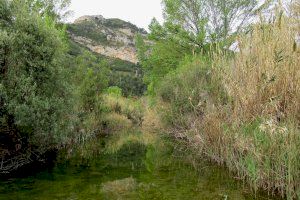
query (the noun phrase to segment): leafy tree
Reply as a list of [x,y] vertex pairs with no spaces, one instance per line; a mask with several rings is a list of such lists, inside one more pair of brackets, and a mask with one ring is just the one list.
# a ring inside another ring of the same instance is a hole
[[70,148],[74,148],[74,144],[76,147],[82,141],[88,140],[93,137],[101,131],[102,125],[102,119],[103,103],[101,93],[105,91],[108,86],[108,77],[109,73],[108,64],[105,60],[100,59],[90,52],[84,49],[77,57],[70,55],[69,61],[70,61],[71,72],[70,72],[72,84],[72,89],[73,93],[71,101],[72,101],[72,122],[75,135],[68,138],[73,140],[69,145]]
[[198,54],[204,55],[204,57],[211,55],[211,52],[221,48],[226,49],[231,45],[234,40],[235,33],[239,33],[247,24],[251,20],[255,13],[267,7],[273,1],[271,0],[265,3],[261,6],[258,6],[258,0],[232,0],[228,1],[222,0],[163,0],[165,22],[161,25],[154,18],[149,26],[150,32],[146,40],[139,36],[136,39],[139,59],[145,71],[145,82],[148,86],[148,92],[155,93],[155,89],[163,77],[177,68],[181,62]]
[[87,51],[84,52],[84,53],[76,58],[76,70],[75,74],[74,79],[76,90],[76,94],[79,99],[79,110],[86,112],[91,112],[96,109],[97,105],[97,101],[102,91],[104,91],[108,86],[108,73],[109,75],[108,64],[104,61],[99,61],[94,55]]
[[64,60],[65,46],[63,42],[63,32],[56,29],[56,22],[50,17],[45,15],[42,19],[38,12],[32,10],[26,1],[16,1],[0,0],[1,27],[0,34],[0,59],[1,57],[0,70],[0,129],[2,137],[11,137],[20,138],[16,141],[22,148],[28,143],[35,146],[34,148],[43,151],[64,143],[63,139],[68,132],[69,125],[68,120],[69,100],[68,79],[63,62]]
[[210,39],[215,40],[221,40],[227,37],[234,32],[238,31],[249,21],[250,21],[256,10],[258,5],[258,0],[232,0],[228,1],[222,0],[163,0],[164,9],[164,13],[166,21],[179,25],[184,29],[188,31],[196,37],[200,34],[202,34],[204,29],[209,33]]
[[30,8],[38,12],[42,16],[46,16],[50,17],[54,20],[59,21],[63,19],[69,15],[71,13],[67,10],[71,3],[71,0],[22,0],[25,2],[29,5]]
[[182,60],[184,58],[195,53],[196,49],[188,32],[184,30],[180,27],[176,25],[170,23],[166,23],[162,26],[154,18],[149,26],[150,32],[146,41],[140,36],[136,36],[136,45],[138,50],[138,54],[139,60],[143,68],[144,72],[144,80],[148,87],[148,93],[154,93],[154,89],[160,81],[166,74],[175,69]]

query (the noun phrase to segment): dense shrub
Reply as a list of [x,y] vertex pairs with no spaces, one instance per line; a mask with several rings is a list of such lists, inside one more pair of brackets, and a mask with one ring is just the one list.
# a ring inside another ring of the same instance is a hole
[[212,66],[210,59],[204,56],[199,56],[189,60],[183,62],[181,67],[180,67],[175,71],[167,75],[164,80],[160,85],[158,90],[158,94],[163,102],[168,102],[170,105],[169,109],[172,113],[171,116],[179,116],[169,118],[176,121],[168,121],[177,126],[182,123],[179,122],[181,121],[184,125],[187,121],[185,119],[178,121],[175,119],[180,119],[187,113],[193,113],[199,116],[202,116],[208,104],[222,104],[226,103],[226,94],[216,73]]
[[68,84],[63,63],[63,55],[65,51],[63,40],[63,31],[58,30],[53,19],[46,16],[42,18],[38,13],[31,11],[26,3],[15,1],[11,2],[3,0],[0,2],[1,8],[1,15],[0,48],[1,58],[0,91],[0,103],[1,111],[0,115],[1,125],[1,134],[13,133],[20,141],[16,143],[21,146],[25,145],[25,141],[22,142],[21,138],[26,138],[32,144],[44,149],[64,143],[64,134],[67,134],[68,122]]

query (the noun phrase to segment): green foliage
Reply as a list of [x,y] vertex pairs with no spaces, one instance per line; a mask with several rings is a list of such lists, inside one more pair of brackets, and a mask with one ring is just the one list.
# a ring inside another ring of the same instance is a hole
[[108,64],[104,61],[98,63],[97,58],[90,53],[86,51],[80,56],[76,58],[76,67],[77,69],[75,74],[74,81],[77,86],[77,90],[76,94],[78,95],[80,103],[80,109],[87,111],[91,111],[96,109],[97,104],[97,100],[102,92],[107,88],[108,84],[108,79],[107,77],[109,73]]
[[140,75],[136,76],[135,74],[129,73],[125,73],[118,71],[112,71],[110,74],[109,79],[110,77],[109,85],[112,86],[116,86],[122,89],[122,94],[127,97],[130,96],[141,96],[144,94],[145,90],[145,85],[144,85],[142,77]]
[[228,2],[223,0],[211,1],[197,0],[193,1],[185,0],[163,0],[165,21],[161,26],[156,19],[153,19],[149,27],[150,32],[147,39],[152,43],[144,41],[141,36],[137,36],[136,41],[138,52],[138,56],[145,72],[145,82],[148,86],[148,93],[155,94],[160,81],[169,73],[173,71],[178,67],[180,62],[187,57],[197,54],[208,56],[218,48],[222,49],[226,49],[231,45],[234,40],[234,33],[239,33],[246,23],[254,13],[258,3],[256,0],[236,0]]
[[51,17],[45,16],[42,19],[38,13],[31,10],[28,4],[18,1],[10,1],[2,0],[0,13],[5,16],[1,21],[0,43],[1,63],[0,83],[1,87],[0,100],[1,114],[0,112],[1,126],[1,133],[5,134],[4,130],[8,130],[22,138],[24,137],[33,144],[46,149],[55,145],[64,143],[64,135],[68,134],[68,113],[69,103],[68,99],[69,95],[67,74],[63,64],[64,59],[65,47],[63,40],[63,32],[57,29],[55,22]]
[[103,114],[105,111],[105,109],[102,97],[102,93],[107,89],[108,85],[108,76],[110,72],[108,68],[108,63],[104,60],[100,60],[95,56],[88,51],[81,49],[82,53],[76,57],[72,56],[67,56],[69,57],[68,61],[69,61],[68,65],[70,65],[70,77],[72,85],[72,95],[71,99],[72,105],[72,120],[74,132],[74,136],[68,138],[69,142],[67,148],[75,148],[73,146],[84,145],[85,141],[89,140],[97,135],[101,134],[103,128],[102,124],[103,118]]
[[[121,88],[124,96],[140,96],[144,94],[146,87],[143,81],[143,74],[141,66],[127,61],[106,57],[95,53],[91,53],[89,50],[82,46],[77,43],[70,40],[69,43],[69,54],[74,57],[79,57],[87,51],[94,57],[95,57],[94,61],[96,65],[100,62],[105,62],[107,67],[111,71],[107,74],[108,82],[108,86],[116,86]],[[77,65],[75,62],[71,65]]]
[[109,43],[105,34],[101,32],[95,31],[97,26],[97,25],[95,22],[91,21],[86,21],[88,22],[77,24],[71,24],[67,25],[67,30],[76,35],[92,39],[94,41],[99,44],[106,45],[110,44]]
[[[57,22],[63,19],[69,15],[69,11],[67,9],[71,3],[71,0],[22,0],[22,2],[26,3],[29,7],[32,10],[39,13],[39,15],[43,17],[47,16],[52,18],[53,20]],[[18,1],[21,2],[20,0],[13,0],[18,3]]]
[[[107,39],[110,34],[116,33],[120,33],[120,29],[124,28],[129,29],[133,32],[142,34],[146,32],[145,31],[128,22],[118,19],[104,19],[104,18],[95,16],[90,18],[89,20],[85,20],[72,24],[67,24],[67,29],[72,35],[81,36],[94,41],[93,43],[111,47],[115,47],[119,46],[123,42],[112,41]],[[116,86],[121,88],[124,96],[140,96],[144,94],[146,87],[143,81],[143,74],[141,66],[137,64],[126,61],[119,59],[108,57],[95,53],[92,54],[97,57],[97,61],[104,60],[108,63],[111,73],[109,73],[109,86]],[[70,54],[74,56],[78,56],[83,53],[84,49],[90,51],[86,46],[77,43],[73,41],[70,41]],[[103,33],[103,30],[110,31],[110,33]],[[135,38],[128,36],[130,40]],[[131,46],[134,44],[128,44]]]
[[[77,144],[81,144],[89,138],[101,133],[104,119],[102,114],[105,110],[102,94],[110,84],[116,85],[114,80],[120,80],[119,84],[123,89],[111,88],[107,90],[121,96],[122,89],[125,95],[141,95],[145,88],[142,82],[142,73],[140,67],[134,64],[93,54],[87,51],[81,46],[76,43],[66,40],[64,27],[57,23],[61,20],[60,9],[68,5],[68,1],[18,1],[0,0],[0,7],[0,113],[0,135],[1,141],[0,154],[4,153],[4,159],[9,159],[15,156],[25,155],[32,156],[33,152],[44,153],[49,150],[65,147],[69,148]],[[135,113],[127,106],[124,110],[127,117],[135,123],[140,123],[141,119],[140,112]],[[118,69],[117,78],[109,69]],[[67,42],[69,42],[69,49],[67,49]]]
[[127,97],[130,96],[141,96],[145,93],[146,87],[143,81],[143,71],[140,65],[136,64],[138,65],[129,62],[118,59],[112,59],[108,58],[109,63],[109,67],[111,70],[111,72],[109,76],[109,86],[116,86],[122,89],[122,94]]
[[118,96],[116,97],[121,97],[122,95],[122,89],[116,86],[113,86],[109,87],[106,91],[109,95]]
[[108,59],[110,69],[113,71],[126,72],[134,74],[137,72],[135,71],[140,69],[140,67],[133,63],[119,59],[106,58]]
[[[130,120],[131,124],[136,125],[141,125],[143,121],[143,117],[145,110],[142,105],[142,103],[139,99],[131,98],[126,98],[122,96],[118,96],[113,94],[108,94],[104,95],[104,103],[107,108],[106,110],[109,112],[114,112],[112,116],[112,121],[114,117],[117,121],[118,120],[122,118],[128,120],[126,121]],[[125,122],[122,124],[126,124]]]
[[[238,41],[239,45],[239,51],[235,53],[229,53],[223,50],[216,51],[212,48],[211,52],[199,54],[191,59],[187,57],[188,62],[180,62],[176,69],[168,72],[157,86],[157,94],[160,99],[162,120],[165,124],[171,136],[182,142],[183,148],[192,150],[226,166],[248,182],[256,192],[258,188],[263,188],[269,191],[276,191],[283,197],[290,199],[299,198],[299,158],[299,134],[299,88],[299,53],[295,39],[296,31],[297,17],[285,16],[278,7],[274,22],[266,23],[266,18],[253,27],[251,34],[244,35],[240,34]],[[176,1],[180,4],[187,1]],[[162,36],[156,31],[156,35]]]
[[75,42],[70,39],[68,41],[69,45],[68,54],[74,57],[81,55],[84,51],[85,49],[81,47],[78,43]]
[[144,29],[140,29],[136,26],[128,22],[126,22],[120,19],[114,18],[110,19],[107,19],[102,22],[104,25],[110,28],[115,29],[125,28],[129,28],[137,32],[141,33],[145,33],[145,30]]
[[185,34],[183,30],[178,27],[167,24],[164,26],[162,26],[154,19],[149,27],[150,31],[148,38],[155,43],[149,45],[142,40],[141,36],[137,36],[136,40],[138,51],[138,56],[144,71],[145,75],[144,80],[148,87],[148,93],[153,94],[155,93],[155,89],[162,78],[170,72],[176,69],[178,65],[185,57],[193,54],[193,46],[186,40],[184,40]]
[[164,102],[170,106],[170,110],[163,115],[167,123],[173,124],[173,125],[186,127],[188,122],[184,117],[186,113],[192,113],[201,116],[204,112],[208,103],[212,103],[225,104],[227,101],[227,97],[221,83],[215,75],[210,59],[203,56],[199,56],[192,59],[188,59],[184,62],[181,63],[179,68],[166,76],[160,84],[157,90],[157,96]]
[[176,24],[193,34],[195,38],[199,38],[198,37],[206,39],[205,36],[206,32],[208,34],[210,40],[217,41],[228,38],[227,37],[235,31],[239,31],[246,23],[251,20],[256,8],[258,4],[258,0],[234,0],[230,1],[218,0],[196,0],[192,1],[186,0],[163,0],[165,15],[167,21],[173,23],[171,24]]

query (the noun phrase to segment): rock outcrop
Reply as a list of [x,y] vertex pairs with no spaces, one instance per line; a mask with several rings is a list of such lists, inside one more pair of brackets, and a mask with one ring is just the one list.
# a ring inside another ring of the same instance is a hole
[[141,29],[130,23],[119,19],[106,19],[100,15],[95,15],[93,16],[83,16],[75,20],[73,24],[69,24],[68,31],[72,40],[86,47],[92,51],[103,55],[109,57],[116,58],[134,63],[137,63],[138,61],[134,38],[136,34],[146,35],[148,33],[143,29]]

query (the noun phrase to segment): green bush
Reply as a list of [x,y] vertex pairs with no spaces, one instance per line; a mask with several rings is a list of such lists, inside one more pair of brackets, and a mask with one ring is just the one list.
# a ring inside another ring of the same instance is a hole
[[227,100],[224,90],[215,74],[215,69],[212,68],[212,65],[207,57],[199,56],[190,60],[189,59],[182,63],[178,69],[171,73],[169,73],[159,85],[157,94],[158,94],[162,101],[168,103],[170,106],[170,113],[166,112],[165,115],[166,118],[169,123],[176,124],[183,122],[184,125],[186,121],[184,118],[185,114],[189,113],[193,113],[199,116],[203,114],[208,103],[220,103],[225,104]]
[[64,31],[58,29],[54,19],[47,16],[41,17],[38,12],[32,11],[27,2],[2,0],[0,3],[0,13],[1,17],[0,24],[0,59],[1,64],[0,77],[0,106],[1,110],[0,117],[1,122],[0,126],[1,136],[9,132],[13,133],[16,138],[25,138],[22,143],[19,139],[19,146],[25,147],[27,142],[38,147],[41,151],[58,146],[66,142],[65,137],[68,133],[70,125],[69,121],[70,105],[69,99],[70,95],[69,86],[69,78],[64,63],[65,46],[64,42]]
[[107,94],[119,97],[123,96],[122,95],[122,89],[116,86],[112,86],[110,87],[106,90],[106,92]]

